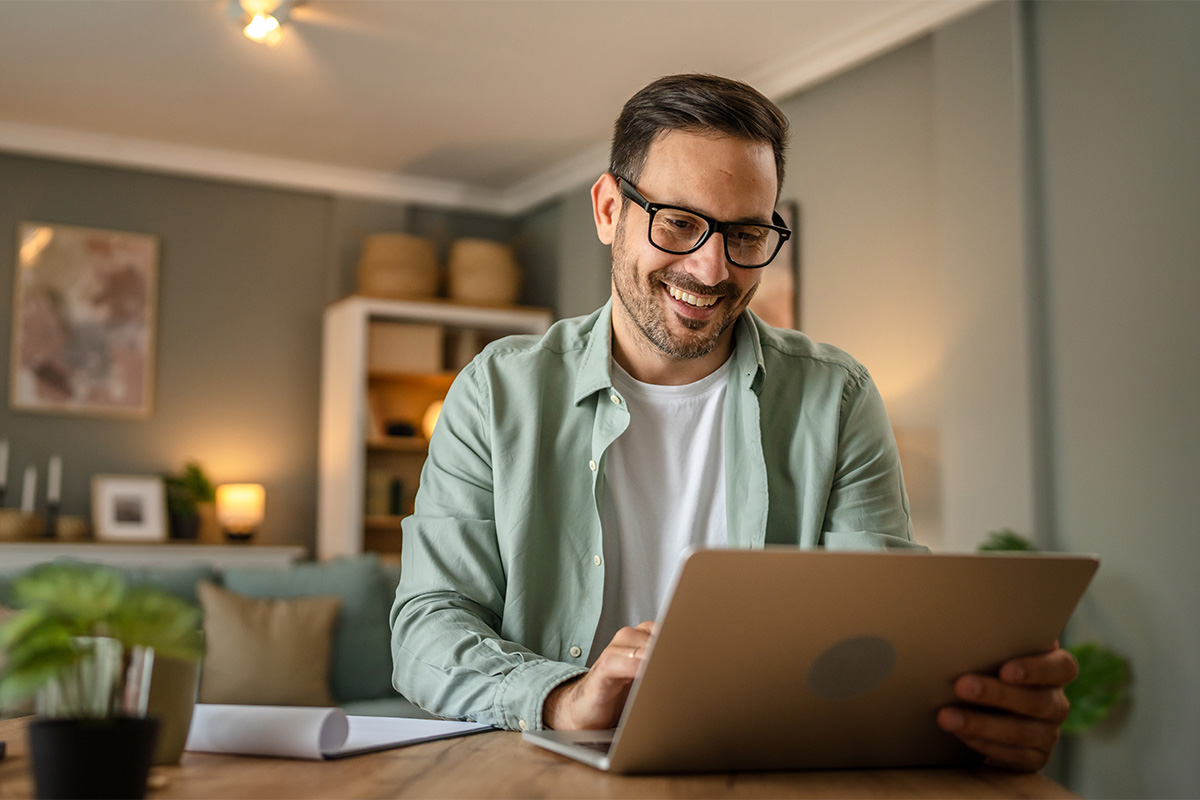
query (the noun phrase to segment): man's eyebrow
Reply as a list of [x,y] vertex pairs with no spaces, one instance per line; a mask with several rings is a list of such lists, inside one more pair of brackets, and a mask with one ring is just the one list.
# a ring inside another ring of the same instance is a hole
[[693,206],[683,203],[661,201],[650,201],[652,205],[664,206],[668,206],[688,211],[720,222],[734,224],[765,225],[770,226],[774,224],[772,218],[763,219],[762,217],[752,216],[744,216],[740,218],[729,220],[723,220],[712,214],[699,210]]

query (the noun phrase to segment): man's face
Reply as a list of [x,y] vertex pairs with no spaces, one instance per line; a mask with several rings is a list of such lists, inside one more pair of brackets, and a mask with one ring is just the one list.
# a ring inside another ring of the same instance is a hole
[[[718,367],[727,355],[732,343],[732,323],[748,305],[763,271],[735,266],[726,259],[723,235],[714,233],[698,251],[684,255],[673,255],[657,249],[647,240],[649,213],[631,202],[620,209],[612,233],[612,279],[614,296],[614,333],[618,349],[640,351],[658,361],[701,359],[715,353]],[[649,201],[685,207],[720,220],[770,223],[777,187],[774,157],[770,144],[728,137],[669,132],[652,145],[637,187]]]

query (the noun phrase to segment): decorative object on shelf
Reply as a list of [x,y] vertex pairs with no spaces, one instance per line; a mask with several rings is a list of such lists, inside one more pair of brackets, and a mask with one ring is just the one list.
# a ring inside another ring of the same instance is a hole
[[119,571],[101,566],[59,563],[36,567],[17,579],[12,590],[13,603],[20,610],[0,627],[0,646],[5,657],[0,674],[0,704],[34,696],[37,718],[30,724],[30,751],[38,797],[143,797],[160,722],[146,716],[156,656],[197,662],[204,652],[198,607],[154,587],[128,587]]
[[36,488],[38,483],[37,468],[33,465],[27,465],[23,475],[21,502],[20,508],[22,513],[27,514],[33,514],[35,509]]
[[182,472],[165,474],[163,478],[165,485],[170,538],[178,540],[195,540],[198,534],[201,520],[198,506],[203,503],[211,503],[215,501],[215,488],[199,463],[193,460],[186,463]]
[[57,535],[59,512],[60,508],[62,476],[62,458],[56,454],[50,458],[47,475],[46,516],[44,535],[52,538]]
[[24,222],[19,225],[18,266],[16,273],[10,389],[10,404],[17,409],[43,412],[148,417],[152,408],[158,243],[153,235]]
[[419,374],[428,373],[437,373],[443,370],[443,340],[445,336],[445,327],[440,325],[430,325],[379,320],[368,323],[367,366],[371,373]]
[[434,245],[429,239],[409,234],[397,233],[379,233],[365,236],[357,269],[358,293],[365,296],[389,299],[428,299],[436,296],[439,284],[439,273]]
[[264,518],[265,502],[265,490],[261,484],[223,484],[216,488],[216,511],[217,517],[229,540],[241,542],[248,541],[253,535]]
[[166,500],[163,479],[159,476],[115,475],[95,475],[92,482],[92,511],[94,531],[97,539],[104,540],[136,542],[141,541],[164,541],[167,536]]
[[443,401],[439,400],[430,404],[423,415],[422,424],[422,431],[426,439],[431,439],[442,409]]
[[758,288],[748,307],[769,324],[776,327],[800,329],[800,300],[799,221],[798,204],[792,201],[780,202],[776,209],[793,235],[785,241],[774,259],[761,270],[762,274]]
[[[1064,648],[1074,656],[1079,665],[1079,676],[1065,687],[1065,691],[1071,710],[1061,726],[1063,734],[1080,734],[1086,732],[1109,716],[1126,695],[1126,690],[1130,681],[1131,667],[1127,657],[1110,649],[1101,643],[1091,641],[1069,644]],[[988,538],[978,549],[983,552],[1037,551],[1037,547],[1027,538],[1009,529],[991,532]]]
[[390,473],[382,470],[369,470],[366,475],[366,495],[364,513],[370,516],[386,516],[391,514],[390,494],[393,477]]
[[519,293],[521,274],[511,247],[491,240],[472,238],[463,238],[455,241],[451,247],[448,265],[448,291],[451,298],[458,301],[481,305],[511,305],[516,303]]
[[40,537],[44,530],[44,519],[36,514],[27,513],[14,509],[0,509],[0,541],[14,541],[34,539]]
[[5,507],[8,479],[9,453],[9,443],[7,439],[2,439],[0,442],[0,509]]
[[56,538],[61,541],[83,541],[90,538],[90,526],[86,517],[71,515],[62,515],[57,518],[55,534]]

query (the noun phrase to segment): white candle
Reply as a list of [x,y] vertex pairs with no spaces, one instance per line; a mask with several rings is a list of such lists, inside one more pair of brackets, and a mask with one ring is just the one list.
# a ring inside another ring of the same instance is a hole
[[49,462],[47,482],[47,503],[51,505],[56,505],[60,502],[61,494],[62,462],[61,456],[53,455]]
[[5,489],[7,486],[7,482],[9,455],[9,443],[7,439],[0,440],[0,489]]
[[35,499],[37,479],[37,470],[35,466],[30,465],[25,468],[22,496],[21,511],[27,514],[33,513]]

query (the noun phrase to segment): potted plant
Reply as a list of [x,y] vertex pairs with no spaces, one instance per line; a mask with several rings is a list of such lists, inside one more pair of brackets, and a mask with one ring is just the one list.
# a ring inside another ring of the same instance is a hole
[[167,507],[171,537],[175,539],[196,539],[200,525],[199,504],[214,502],[216,489],[197,461],[188,461],[181,472],[163,476],[166,489]]
[[154,748],[158,721],[145,715],[154,655],[196,661],[204,654],[198,607],[153,587],[129,587],[117,570],[93,565],[57,563],[33,568],[15,581],[11,597],[18,612],[0,627],[0,650],[5,658],[0,673],[0,705],[33,697],[36,717],[30,725],[30,750],[38,797],[143,797]]
[[[1062,725],[1062,732],[1068,734],[1079,734],[1087,731],[1107,717],[1123,697],[1130,678],[1130,668],[1128,658],[1098,642],[1089,641],[1069,644],[1064,648],[1074,656],[1079,665],[1079,675],[1064,690],[1070,703],[1069,715]],[[1030,540],[1011,530],[993,531],[979,549],[985,552],[1037,551]]]

